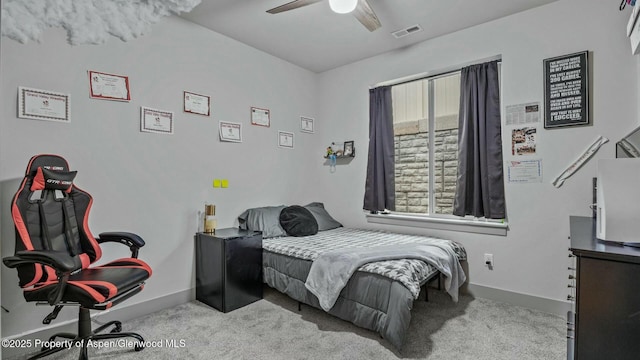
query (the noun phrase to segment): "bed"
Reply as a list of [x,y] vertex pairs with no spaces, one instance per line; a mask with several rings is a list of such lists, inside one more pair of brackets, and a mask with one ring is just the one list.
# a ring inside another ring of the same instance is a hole
[[[343,227],[328,214],[321,203],[313,203],[304,207],[312,211],[318,226],[318,230],[314,235],[300,236],[291,236],[273,221],[286,206],[256,208],[245,211],[239,218],[240,226],[249,229],[263,232],[263,272],[264,282],[269,286],[300,302],[320,309],[323,307],[317,297],[306,287],[307,278],[316,259],[326,253],[336,251],[348,251],[354,249],[437,241],[450,246],[458,262],[466,260],[466,253],[464,248],[456,242],[422,236],[400,234],[378,231],[347,228]],[[377,332],[397,349],[401,349],[410,321],[413,301],[417,299],[422,287],[432,280],[439,279],[440,271],[434,266],[418,259],[394,259],[367,263],[357,268],[337,297],[333,306],[326,310],[330,314],[364,328]]]

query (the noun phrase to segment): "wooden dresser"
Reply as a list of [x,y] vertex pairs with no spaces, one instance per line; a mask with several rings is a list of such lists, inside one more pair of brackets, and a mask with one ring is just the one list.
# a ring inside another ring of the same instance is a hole
[[575,274],[570,275],[571,282],[575,281],[575,312],[574,325],[569,319],[569,350],[574,349],[574,359],[582,360],[595,359],[614,359],[618,360],[631,359],[640,359],[640,248],[625,246],[615,243],[598,240],[595,236],[595,221],[590,217],[570,216],[570,251],[575,257]]

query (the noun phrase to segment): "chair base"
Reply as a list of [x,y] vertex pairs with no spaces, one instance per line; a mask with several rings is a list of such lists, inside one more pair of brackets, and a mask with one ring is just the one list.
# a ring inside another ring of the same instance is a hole
[[[38,359],[58,352],[64,350],[74,348],[81,348],[79,359],[84,360],[88,359],[88,348],[92,346],[97,346],[95,343],[105,340],[128,337],[133,338],[136,343],[134,346],[134,351],[140,351],[144,349],[144,339],[138,333],[125,332],[121,332],[122,326],[120,321],[111,321],[102,325],[94,330],[91,329],[91,322],[89,309],[80,307],[79,311],[78,330],[78,334],[68,333],[58,333],[50,337],[48,343],[56,342],[57,337],[67,340],[57,340],[61,346],[53,347],[43,347],[41,351],[28,359]],[[112,326],[110,333],[100,334],[103,331]]]

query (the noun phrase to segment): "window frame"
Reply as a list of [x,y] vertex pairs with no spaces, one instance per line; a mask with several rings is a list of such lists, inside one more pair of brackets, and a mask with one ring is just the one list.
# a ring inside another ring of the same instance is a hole
[[[508,228],[507,218],[499,220],[480,218],[475,218],[471,216],[461,217],[449,214],[439,214],[432,212],[432,207],[435,208],[435,131],[431,131],[435,128],[435,80],[461,71],[463,67],[494,60],[498,60],[500,89],[502,90],[502,70],[501,56],[479,60],[451,67],[437,71],[433,71],[406,77],[377,84],[372,87],[385,86],[392,86],[427,79],[428,99],[429,159],[428,198],[429,204],[428,213],[408,213],[389,211],[374,213],[366,213],[367,222],[388,225],[405,226],[484,234],[506,236]],[[502,108],[503,91],[500,91],[500,103]]]

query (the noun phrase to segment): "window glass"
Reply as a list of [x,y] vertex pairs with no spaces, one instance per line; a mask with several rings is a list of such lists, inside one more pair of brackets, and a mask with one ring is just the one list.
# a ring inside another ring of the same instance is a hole
[[[392,87],[395,151],[396,212],[407,213],[419,213],[452,214],[457,168],[457,151],[458,115],[460,92],[460,72],[401,84]],[[434,175],[429,177],[429,152],[434,151]],[[429,143],[429,130],[433,126],[435,139],[434,144]],[[433,188],[432,206],[430,206],[429,188]],[[429,113],[434,113],[434,121],[429,121]],[[429,88],[433,89],[433,94],[429,94]],[[433,105],[429,102],[432,97]]]
[[392,96],[394,124],[395,165],[396,212],[409,213],[428,213],[428,193],[429,189],[428,168],[429,149],[428,144],[428,98],[428,80],[419,80],[398,85],[392,87]]
[[453,200],[455,195],[458,158],[458,117],[460,97],[460,72],[449,76],[441,77],[433,80],[434,85],[435,135],[435,163],[434,196],[435,203],[432,211],[437,214],[453,214]]

